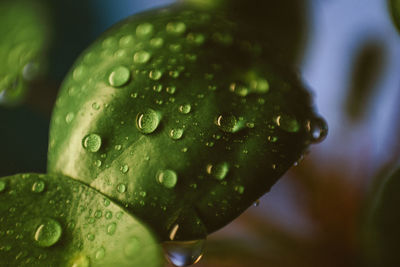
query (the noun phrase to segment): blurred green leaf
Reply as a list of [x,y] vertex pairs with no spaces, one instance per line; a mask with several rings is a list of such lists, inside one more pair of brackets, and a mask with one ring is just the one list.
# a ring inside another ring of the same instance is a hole
[[392,17],[393,20],[395,25],[396,25],[398,30],[400,31],[400,0],[387,0],[391,2],[389,3]]

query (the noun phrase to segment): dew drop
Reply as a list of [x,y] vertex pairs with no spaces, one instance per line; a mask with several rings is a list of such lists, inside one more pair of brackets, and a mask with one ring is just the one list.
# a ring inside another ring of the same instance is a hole
[[117,66],[112,69],[109,75],[109,76],[108,80],[110,85],[114,87],[120,87],[124,85],[129,81],[130,77],[130,72],[128,68],[124,66]]
[[114,222],[112,223],[110,223],[107,227],[107,234],[109,235],[113,235],[116,231],[117,224]]
[[40,225],[37,227],[34,235],[34,239],[36,244],[41,247],[48,247],[52,246],[56,243],[58,242],[61,237],[62,233],[62,229],[60,224],[56,220],[49,218],[43,218]]
[[120,171],[125,174],[126,173],[129,171],[129,166],[125,164],[126,165],[122,165],[120,168]]
[[86,236],[89,241],[94,241],[95,239],[95,235],[90,233],[88,234],[86,235],[88,236]]
[[134,62],[139,64],[143,64],[147,63],[150,59],[151,55],[149,52],[145,51],[139,51],[134,54]]
[[170,137],[174,140],[178,140],[182,138],[184,130],[183,132],[183,129],[172,129],[169,134]]
[[159,70],[152,70],[151,72],[150,70],[149,77],[150,79],[155,80],[155,81],[160,80],[163,75],[163,72]]
[[147,109],[146,111],[137,115],[136,124],[137,127],[139,131],[145,134],[149,134],[154,132],[157,128],[159,125],[161,118],[160,114],[154,110],[152,109]]
[[248,87],[242,84],[238,83],[231,83],[229,88],[231,92],[232,92],[242,97],[244,97],[248,95],[249,93],[250,92]]
[[32,189],[32,192],[36,193],[40,193],[44,191],[45,187],[45,182],[43,180],[39,180],[34,182],[31,189]]
[[176,35],[180,35],[184,33],[186,30],[186,24],[182,22],[171,22],[167,24],[166,29],[168,33]]
[[99,110],[100,109],[100,105],[96,102],[93,102],[92,104],[92,108],[95,110]]
[[215,122],[218,127],[223,131],[225,132],[234,133],[240,130],[242,127],[241,122],[240,124],[238,120],[235,116],[231,115],[222,115],[218,116]]
[[300,127],[299,123],[293,116],[283,114],[276,117],[275,120],[276,125],[282,129],[287,132],[294,133],[299,131]]
[[176,90],[176,87],[174,86],[170,86],[166,88],[166,91],[167,93],[172,95],[175,94]]
[[229,171],[229,165],[227,162],[223,162],[216,165],[215,166],[211,164],[207,165],[207,167],[206,169],[208,174],[212,175],[215,179],[219,180],[223,180],[225,178]]
[[326,122],[323,118],[317,117],[319,118],[315,118],[312,120],[308,120],[306,125],[307,131],[308,131],[312,142],[314,143],[318,143],[323,141],[326,137],[328,133],[328,127]]
[[199,262],[203,255],[204,246],[205,244],[205,240],[195,240],[193,241],[169,241],[163,243],[163,247],[171,263],[177,266],[187,266],[195,264]]
[[243,194],[245,189],[243,186],[235,186],[235,188],[234,188],[236,192],[240,193],[238,194]]
[[94,153],[100,150],[102,142],[101,138],[99,135],[95,134],[88,134],[83,140],[82,144],[83,148],[84,148],[90,152],[92,152]]
[[102,247],[98,249],[95,254],[95,258],[96,260],[100,260],[104,258],[105,254],[105,250],[104,247]]
[[126,192],[126,185],[124,184],[118,184],[117,186],[117,190],[119,193],[123,193]]
[[138,25],[136,29],[136,35],[139,37],[146,37],[150,36],[153,32],[154,28],[152,24],[148,23],[143,23],[139,25]]
[[176,172],[172,170],[162,170],[158,172],[156,176],[158,182],[164,186],[165,187],[170,189],[175,187],[178,178]]
[[185,105],[181,105],[179,108],[179,111],[183,114],[187,114],[191,112],[191,105],[189,104],[183,104]]

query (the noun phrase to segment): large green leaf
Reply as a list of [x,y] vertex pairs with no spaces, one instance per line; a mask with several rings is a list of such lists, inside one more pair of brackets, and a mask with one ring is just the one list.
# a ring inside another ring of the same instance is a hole
[[178,5],[134,16],[120,23],[99,38],[78,60],[63,83],[52,118],[48,162],[48,172],[60,173],[82,181],[122,204],[131,212],[149,224],[163,240],[193,240],[200,239],[230,222],[267,191],[284,172],[300,158],[310,143],[321,140],[326,134],[326,126],[323,120],[315,115],[309,95],[292,71],[274,62],[273,51],[247,24],[238,24],[230,19],[230,9],[206,9],[188,5]]
[[160,254],[160,246],[155,240],[145,225],[127,213],[98,192],[78,182],[63,176],[31,174],[21,174],[0,179],[0,266],[73,266],[77,267],[112,266],[162,266],[162,258]]

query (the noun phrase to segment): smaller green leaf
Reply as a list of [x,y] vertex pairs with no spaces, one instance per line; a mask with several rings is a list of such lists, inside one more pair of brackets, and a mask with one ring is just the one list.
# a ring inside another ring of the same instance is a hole
[[145,225],[128,214],[118,206],[96,191],[80,183],[66,177],[50,175],[28,174],[0,178],[0,266],[106,266],[162,266],[161,247],[156,241]]
[[364,235],[367,261],[368,262],[367,266],[376,266],[395,267],[400,266],[400,255],[398,252],[398,246],[400,242],[400,214],[399,210],[400,198],[400,168],[381,182],[379,187],[373,194],[371,203],[369,207],[367,224]]

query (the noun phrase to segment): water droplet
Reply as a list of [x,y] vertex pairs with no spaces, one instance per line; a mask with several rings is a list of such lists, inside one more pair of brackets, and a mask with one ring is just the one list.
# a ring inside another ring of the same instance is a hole
[[165,187],[170,189],[175,187],[178,178],[176,172],[172,170],[161,170],[163,171],[159,171],[156,176],[158,182],[164,186]]
[[88,234],[87,235],[87,239],[90,241],[94,241],[95,239],[95,235],[90,233]]
[[159,70],[152,70],[151,72],[150,70],[149,77],[149,78],[156,81],[160,79],[161,79],[162,75],[163,77],[163,72]]
[[275,123],[282,129],[287,132],[292,132],[290,133],[298,132],[300,128],[300,126],[297,120],[293,117],[289,115],[282,114],[282,115],[277,116],[275,119]]
[[41,247],[49,247],[53,245],[58,242],[62,234],[62,230],[61,226],[58,222],[53,219],[49,218],[43,218],[40,225],[37,227],[34,235],[34,239],[37,245]]
[[92,108],[95,110],[99,110],[100,109],[100,105],[96,102],[93,102],[92,104]]
[[130,77],[130,72],[128,68],[124,66],[117,66],[112,69],[109,75],[109,76],[108,80],[110,85],[114,87],[120,87],[124,85],[129,81]]
[[157,112],[151,109],[147,109],[144,113],[138,113],[136,123],[138,130],[145,134],[149,134],[154,132],[157,128],[159,125],[161,118],[160,114]]
[[6,182],[2,180],[0,180],[0,193],[5,191],[6,187]]
[[216,165],[215,166],[211,164],[207,165],[207,167],[206,169],[208,174],[212,175],[212,176],[218,180],[223,180],[226,176],[229,171],[229,165],[227,162],[223,162]]
[[328,133],[328,126],[326,122],[323,118],[317,117],[319,118],[315,118],[312,120],[308,120],[307,123],[306,127],[309,134],[312,142],[314,143],[318,143],[323,141],[326,137]]
[[181,105],[179,108],[179,111],[183,114],[187,114],[191,112],[191,105],[189,104],[183,104],[185,105]]
[[251,92],[262,94],[264,94],[268,92],[270,87],[268,81],[264,79],[260,78],[256,79],[255,79],[250,82],[250,86]]
[[222,131],[227,132],[234,133],[238,131],[242,128],[243,125],[241,125],[235,116],[231,115],[221,115],[219,116],[218,116],[215,122],[216,124]]
[[138,25],[136,29],[136,35],[139,37],[149,37],[153,32],[154,28],[152,24],[148,23],[143,23],[139,25]]
[[172,129],[169,134],[172,139],[177,140],[181,139],[183,135],[183,131],[184,133],[183,129]]
[[175,241],[171,242],[172,241],[164,242],[163,247],[171,263],[177,266],[187,266],[195,264],[199,262],[203,255],[204,246],[205,244],[205,240],[196,240],[192,241],[178,241],[180,242]]
[[107,234],[112,235],[116,232],[116,229],[117,225],[114,221],[113,223],[110,223],[107,227]]
[[121,193],[122,193],[126,192],[126,185],[124,184],[118,184],[117,189],[118,192]]
[[87,150],[94,153],[100,150],[102,142],[101,138],[99,135],[95,134],[89,134],[83,139],[82,146]]
[[134,62],[139,64],[143,64],[147,63],[150,59],[151,55],[149,52],[145,51],[139,51],[134,54]]
[[102,247],[98,249],[95,254],[95,258],[96,260],[100,260],[104,258],[105,254],[105,250],[104,247]]
[[187,38],[188,42],[194,44],[199,45],[203,44],[205,40],[205,36],[202,34],[196,33],[198,34],[193,33],[189,33],[187,36]]
[[166,91],[167,93],[172,95],[175,94],[176,90],[176,87],[174,86],[170,86],[166,88]]
[[106,199],[104,199],[104,203],[103,201],[105,207],[108,207],[110,204],[110,200]]
[[166,28],[167,32],[172,34],[179,35],[183,34],[186,30],[186,24],[182,22],[171,22],[167,24]]
[[155,48],[159,48],[163,46],[164,42],[165,41],[161,38],[154,38],[150,40],[150,45]]
[[42,180],[37,180],[39,181],[35,181],[32,186],[32,192],[36,193],[40,193],[44,191],[45,187],[45,182]]
[[232,83],[229,88],[231,92],[232,92],[242,97],[244,97],[248,95],[249,93],[250,92],[248,87],[242,84],[238,83]]
[[175,224],[171,230],[169,234],[169,238],[170,240],[174,240],[178,230],[179,230],[179,224]]
[[115,145],[114,149],[115,147],[115,150],[120,151],[122,149],[122,145]]
[[67,124],[69,124],[73,121],[74,117],[74,113],[70,112],[66,115],[65,120]]
[[131,35],[127,35],[122,37],[121,38],[119,42],[120,46],[123,47],[128,47],[133,45],[134,41],[134,37]]

